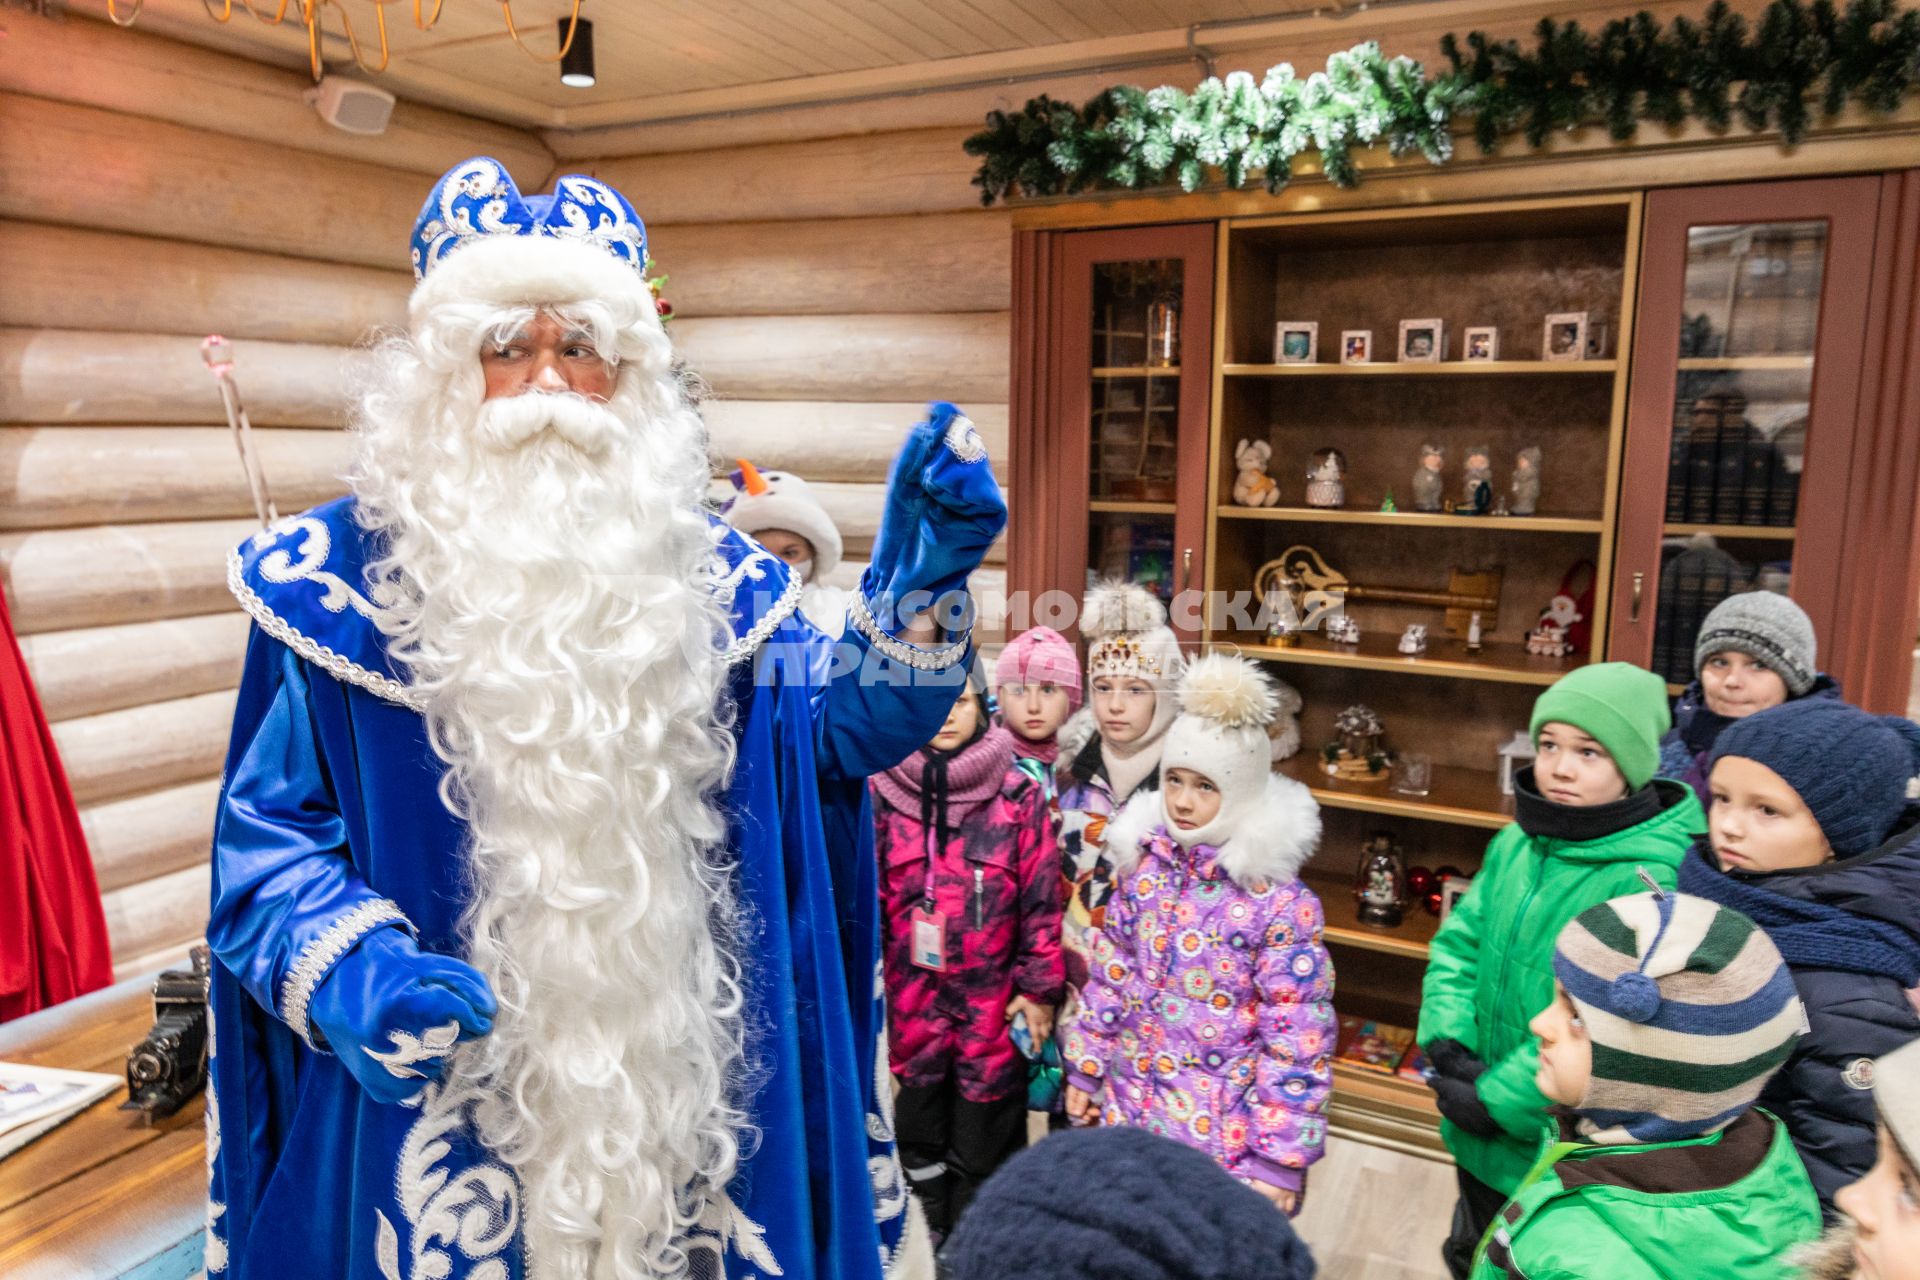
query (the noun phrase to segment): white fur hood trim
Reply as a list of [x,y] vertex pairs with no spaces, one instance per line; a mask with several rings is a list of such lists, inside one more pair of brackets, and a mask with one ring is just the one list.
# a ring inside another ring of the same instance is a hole
[[1070,716],[1057,733],[1056,740],[1058,747],[1055,770],[1063,775],[1096,733],[1097,727],[1091,708],[1083,705]]
[[415,325],[443,303],[454,302],[507,306],[556,306],[593,299],[622,299],[643,315],[655,315],[651,294],[638,272],[597,245],[558,236],[488,236],[460,247],[441,260],[414,289],[408,310]]
[[[1239,818],[1238,832],[1218,849],[1218,865],[1241,888],[1293,880],[1318,845],[1322,827],[1319,808],[1306,785],[1273,773],[1259,802]],[[1139,861],[1141,842],[1165,821],[1161,795],[1158,791],[1137,794],[1107,823],[1103,847],[1117,874],[1129,872]]]

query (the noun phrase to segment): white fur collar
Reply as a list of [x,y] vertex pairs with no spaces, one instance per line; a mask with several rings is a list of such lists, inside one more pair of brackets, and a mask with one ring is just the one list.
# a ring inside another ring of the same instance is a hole
[[1058,750],[1056,758],[1056,769],[1063,774],[1096,733],[1097,726],[1090,706],[1083,705],[1071,715],[1056,735]]
[[[1318,806],[1306,785],[1273,773],[1259,802],[1241,818],[1238,831],[1217,850],[1217,863],[1236,884],[1244,888],[1293,880],[1317,846],[1322,829]],[[1119,875],[1128,872],[1139,862],[1141,842],[1165,823],[1161,792],[1137,793],[1107,824],[1103,841],[1105,853]]]

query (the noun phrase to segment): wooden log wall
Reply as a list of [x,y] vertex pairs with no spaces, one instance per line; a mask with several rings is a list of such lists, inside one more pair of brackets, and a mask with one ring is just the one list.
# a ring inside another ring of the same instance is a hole
[[[359,140],[320,125],[297,97],[303,77],[142,33],[27,16],[11,20],[0,77],[0,582],[80,804],[122,975],[174,959],[204,928],[211,821],[248,624],[225,591],[224,554],[253,528],[252,505],[198,344],[209,331],[235,339],[238,373],[274,495],[283,513],[335,496],[348,445],[342,428],[360,344],[375,327],[403,323],[410,284],[403,239],[433,176],[471,153],[495,154],[530,191],[560,171],[598,172],[635,197],[678,312],[672,336],[714,393],[703,408],[719,473],[742,456],[816,480],[848,543],[834,583],[855,584],[878,525],[887,470],[900,438],[931,398],[953,399],[969,410],[1006,481],[1010,230],[1005,213],[979,211],[953,128],[558,165],[533,135],[402,102],[387,135]],[[989,634],[1002,622],[1004,544],[976,578]]]
[[284,512],[337,496],[348,443],[341,426],[358,344],[374,327],[402,322],[411,282],[404,237],[434,175],[472,153],[496,154],[528,185],[541,184],[554,163],[543,143],[524,132],[402,103],[386,136],[362,140],[326,127],[298,97],[306,77],[75,17],[56,22],[19,12],[6,19],[7,55],[0,62],[0,582],[74,791],[102,890],[116,969],[123,975],[174,960],[205,928],[211,826],[248,625],[225,589],[224,553],[254,528],[251,502],[199,343],[209,331],[235,339],[239,376],[275,496]]

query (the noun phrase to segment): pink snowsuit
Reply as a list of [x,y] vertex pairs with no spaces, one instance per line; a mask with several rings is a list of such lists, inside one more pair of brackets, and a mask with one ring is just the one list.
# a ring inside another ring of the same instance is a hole
[[873,789],[883,917],[885,986],[889,997],[891,1070],[905,1086],[933,1086],[952,1078],[963,1098],[987,1103],[1026,1089],[1025,1062],[1011,1041],[1005,1008],[1016,995],[1056,1008],[1062,999],[1063,975],[1060,946],[1061,888],[1043,789],[1015,765],[1006,729],[998,729],[954,757],[954,770],[982,763],[977,753],[990,747],[998,788],[950,824],[932,859],[934,909],[946,918],[946,971],[918,968],[911,961],[912,916],[924,904],[937,808],[903,789],[899,777],[917,778],[923,752],[876,780]]

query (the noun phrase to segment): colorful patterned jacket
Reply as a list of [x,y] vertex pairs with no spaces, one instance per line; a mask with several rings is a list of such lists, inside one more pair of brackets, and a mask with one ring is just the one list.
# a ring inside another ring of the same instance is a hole
[[1323,1153],[1336,1031],[1333,966],[1323,943],[1324,915],[1319,899],[1296,877],[1321,833],[1317,806],[1304,786],[1275,775],[1259,808],[1248,814],[1239,834],[1222,846],[1183,849],[1167,835],[1158,794],[1137,797],[1108,825],[1107,848],[1121,881],[1093,938],[1093,962],[1080,1016],[1067,1033],[1068,1082],[1093,1095],[1105,1122],[1138,1126],[1205,1150],[1233,1175],[1293,1190],[1303,1188],[1305,1169]]
[[1062,1000],[1061,891],[1043,791],[1017,767],[1011,767],[997,797],[960,820],[934,861],[934,908],[946,918],[946,971],[936,973],[911,962],[912,917],[924,900],[928,868],[927,831],[918,813],[905,813],[873,792],[885,936],[884,969],[890,1013],[890,1067],[904,1086],[928,1086],[953,1078],[961,1095],[974,1102],[992,1101],[1025,1089],[1025,1062],[1012,1044],[1005,1009],[1017,994],[1056,1009]]

